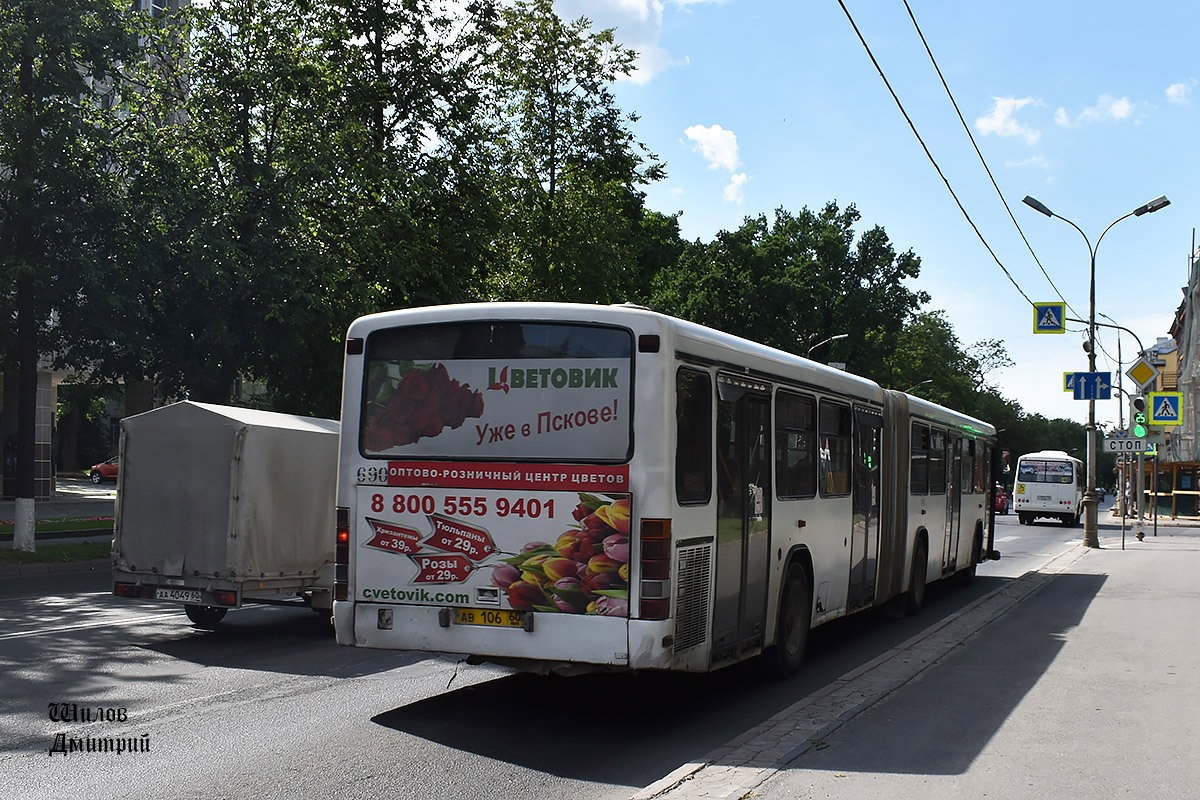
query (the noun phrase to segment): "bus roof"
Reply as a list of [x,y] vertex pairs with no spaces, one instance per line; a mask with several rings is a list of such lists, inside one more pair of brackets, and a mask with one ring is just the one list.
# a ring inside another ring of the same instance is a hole
[[[358,318],[349,327],[347,337],[365,337],[373,331],[394,326],[487,319],[534,321],[542,320],[602,324],[632,324],[636,320],[670,328],[681,344],[691,344],[702,350],[714,349],[735,352],[741,357],[758,361],[754,368],[786,378],[791,369],[803,368],[824,388],[883,404],[885,389],[871,380],[764,344],[628,303],[611,305],[524,301],[520,302],[489,302],[440,305],[382,312]],[[957,411],[911,395],[907,395],[911,411],[919,416],[984,437],[995,437],[996,429],[988,423]],[[704,351],[691,354],[705,356]]]

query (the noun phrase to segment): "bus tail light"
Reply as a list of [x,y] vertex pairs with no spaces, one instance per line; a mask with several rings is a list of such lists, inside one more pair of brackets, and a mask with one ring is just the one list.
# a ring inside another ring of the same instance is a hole
[[670,611],[670,555],[671,523],[669,519],[643,519],[640,528],[640,560],[639,564],[640,588],[639,618],[655,620],[668,619]]
[[335,574],[333,588],[333,600],[338,601],[344,601],[348,599],[348,571],[350,547],[349,542],[349,509],[345,507],[336,507],[335,512]]

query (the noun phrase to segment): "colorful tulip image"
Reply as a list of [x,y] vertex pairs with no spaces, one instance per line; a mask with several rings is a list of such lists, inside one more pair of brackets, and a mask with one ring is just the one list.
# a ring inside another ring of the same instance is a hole
[[628,536],[630,515],[629,503],[628,499],[621,499],[596,510],[595,515],[606,524],[613,529]]
[[579,502],[570,515],[577,524],[559,535],[553,545],[538,541],[529,542],[516,554],[502,559],[503,563],[493,566],[492,583],[506,590],[509,603],[512,609],[627,617],[630,573],[630,503],[627,497],[612,498],[580,492]]
[[618,562],[627,563],[629,560],[629,539],[627,534],[621,533],[617,533],[606,537],[603,541],[603,546],[605,554],[609,557]]
[[499,564],[493,567],[492,574],[492,584],[502,588],[507,588],[517,581],[521,580],[521,572],[514,566],[510,564]]
[[508,588],[507,595],[510,606],[515,610],[546,610],[551,602],[544,591],[539,586],[523,581],[517,581]]

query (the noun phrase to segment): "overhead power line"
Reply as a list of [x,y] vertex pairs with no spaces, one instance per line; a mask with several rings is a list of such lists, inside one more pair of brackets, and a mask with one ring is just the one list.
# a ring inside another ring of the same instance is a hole
[[1057,296],[1074,315],[1078,314],[1058,289],[1042,264],[1024,233],[998,185],[955,99],[907,0],[903,0],[906,9],[921,41],[955,111],[991,183],[1028,250]]
[[[943,182],[960,211],[971,227],[977,237],[991,256],[997,265],[1022,297],[1032,306],[1035,304],[1020,286],[992,248],[962,203],[942,169],[932,154],[924,140],[887,77],[848,9],[843,0],[838,0],[839,5],[875,68],[905,120],[919,143],[928,159]],[[959,113],[960,121],[962,118],[961,112]],[[923,36],[921,41],[925,42]],[[945,87],[945,82],[943,78],[943,84]],[[927,53],[929,49],[926,45]],[[993,179],[993,184],[995,187],[995,182]]]

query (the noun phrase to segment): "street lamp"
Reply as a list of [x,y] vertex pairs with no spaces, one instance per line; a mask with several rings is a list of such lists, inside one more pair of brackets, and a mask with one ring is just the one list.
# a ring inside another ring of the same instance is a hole
[[819,347],[837,340],[848,338],[849,334],[838,334],[823,340],[809,347],[807,351],[807,357],[811,358],[813,351]]
[[905,394],[911,393],[914,389],[927,384],[932,383],[935,379],[926,379],[915,384],[911,386],[904,390]]
[[[1096,372],[1095,335],[1095,253],[1105,234],[1119,222],[1129,217],[1151,213],[1169,205],[1170,201],[1164,195],[1158,197],[1118,218],[1108,225],[1097,239],[1095,248],[1082,229],[1070,220],[1055,214],[1043,204],[1031,196],[1026,196],[1022,202],[1048,217],[1054,217],[1068,223],[1080,233],[1089,249],[1090,263],[1089,309],[1087,350],[1089,359],[1089,372]],[[1099,547],[1097,514],[1098,498],[1095,492],[1096,470],[1096,442],[1095,397],[1089,399],[1089,421],[1086,429],[1087,439],[1087,485],[1083,500],[1085,511],[1084,547]]]

